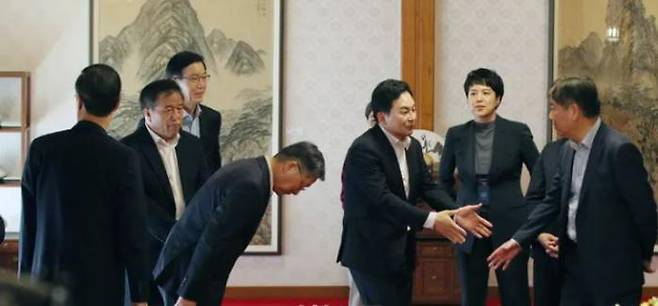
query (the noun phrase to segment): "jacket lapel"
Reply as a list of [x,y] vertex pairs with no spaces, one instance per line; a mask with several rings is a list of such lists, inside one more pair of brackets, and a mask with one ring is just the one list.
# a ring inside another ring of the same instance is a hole
[[144,124],[143,123],[139,130],[139,134],[138,134],[141,139],[141,152],[144,156],[147,161],[149,166],[153,171],[157,177],[160,182],[159,184],[163,190],[172,201],[174,201],[173,197],[173,193],[171,189],[166,171],[160,155],[158,151],[155,143]]
[[579,197],[579,201],[578,210],[586,204],[585,197],[590,188],[592,177],[596,171],[597,165],[601,164],[602,155],[603,151],[603,139],[605,138],[605,134],[606,128],[602,122],[596,134],[591,147],[582,183]]
[[186,140],[182,134],[181,134],[178,145],[175,147],[176,152],[179,174],[182,187],[183,191],[183,196],[186,204],[190,202],[192,196],[191,191],[192,186],[194,183],[193,181],[194,175],[193,171],[195,170],[193,166],[189,151],[186,149],[189,147],[184,144]]
[[474,121],[468,122],[465,130],[465,134],[463,136],[464,150],[466,161],[464,168],[464,176],[470,175],[471,176],[475,176],[475,136]]
[[384,166],[390,169],[386,169],[387,171],[391,171],[393,175],[390,179],[392,180],[394,184],[392,190],[395,193],[403,199],[406,199],[403,183],[398,161],[394,150],[390,142],[384,133],[378,125],[376,125],[370,130],[373,132],[375,140],[381,149],[384,157]]

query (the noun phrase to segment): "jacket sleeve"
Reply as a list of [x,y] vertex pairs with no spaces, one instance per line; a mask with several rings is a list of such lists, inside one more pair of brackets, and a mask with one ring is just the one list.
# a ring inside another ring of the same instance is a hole
[[439,179],[441,183],[453,199],[457,198],[456,197],[455,184],[455,170],[456,166],[455,147],[455,142],[454,129],[450,128],[446,135],[446,139],[441,157],[439,175]]
[[36,183],[38,175],[39,160],[38,145],[36,140],[30,148],[25,164],[21,184],[22,206],[19,245],[19,264],[18,271],[19,276],[31,273],[35,245],[36,233]]
[[144,302],[147,300],[150,275],[147,253],[146,207],[140,167],[139,167],[137,154],[131,150],[129,158],[126,159],[125,172],[124,176],[120,181],[116,195],[118,227],[120,242],[119,250],[121,259],[124,262],[127,272],[131,300],[134,302]]
[[523,163],[525,164],[531,174],[533,171],[533,169],[539,156],[538,150],[533,140],[533,136],[530,130],[527,125],[523,124],[523,128],[521,132],[521,151]]
[[651,186],[649,185],[647,172],[643,165],[643,159],[641,154],[637,148],[631,143],[626,143],[619,148],[614,162],[615,179],[620,190],[621,196],[630,209],[633,221],[637,228],[638,237],[641,245],[643,259],[650,260],[653,255],[653,247],[656,241],[657,229],[657,223],[656,206]]
[[427,218],[429,213],[419,208],[396,195],[389,189],[383,163],[373,150],[362,145],[355,145],[348,152],[345,162],[345,185],[366,197],[373,200],[367,202],[376,207],[369,207],[369,211],[384,211],[391,215],[395,216],[403,223],[415,227],[422,227]]
[[[244,182],[232,187],[223,198],[217,200],[222,202],[216,205],[195,247],[186,273],[177,291],[179,295],[187,299],[197,301],[200,293],[204,290],[211,276],[221,275],[227,278],[235,262],[244,250],[245,242],[250,240],[254,230],[262,218],[268,200],[261,197],[257,191],[263,188],[254,183]],[[208,268],[217,266],[219,270]]]
[[527,248],[531,242],[535,240],[539,233],[556,218],[560,211],[561,189],[561,174],[559,170],[558,171],[553,178],[552,185],[545,197],[538,203],[526,221],[513,236],[512,238],[519,243],[522,247]]

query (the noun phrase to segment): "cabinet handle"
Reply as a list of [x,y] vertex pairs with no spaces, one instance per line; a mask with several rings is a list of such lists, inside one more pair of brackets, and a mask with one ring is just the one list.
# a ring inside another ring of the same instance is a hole
[[432,280],[436,280],[437,278],[437,276],[436,275],[432,275],[431,278]]

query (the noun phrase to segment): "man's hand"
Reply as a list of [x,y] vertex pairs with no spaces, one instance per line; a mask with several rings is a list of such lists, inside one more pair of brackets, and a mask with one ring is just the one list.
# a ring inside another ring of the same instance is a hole
[[488,221],[477,214],[477,212],[483,204],[478,204],[476,205],[470,205],[464,206],[458,209],[454,219],[457,224],[464,229],[470,232],[478,238],[489,237],[492,233],[491,229],[493,225]]
[[434,224],[434,230],[440,234],[447,238],[453,243],[458,243],[460,244],[465,242],[466,234],[465,230],[460,227],[453,221],[452,216],[456,214],[457,210],[444,210],[439,212],[438,211]]
[[195,306],[197,305],[196,301],[189,300],[182,297],[179,297],[179,298],[176,303],[175,306]]
[[521,246],[517,242],[511,239],[506,242],[497,248],[487,259],[490,268],[499,269],[502,265],[502,270],[506,270],[513,258],[518,255],[521,251]]
[[644,272],[648,273],[652,273],[656,272],[656,270],[652,265],[652,260],[644,260],[643,263],[643,268]]
[[538,236],[537,240],[544,248],[546,252],[550,257],[554,258],[558,258],[559,245],[558,242],[558,237],[555,236],[549,233],[542,233]]
[[143,303],[131,303],[132,306],[147,306],[149,305],[145,302],[141,302]]

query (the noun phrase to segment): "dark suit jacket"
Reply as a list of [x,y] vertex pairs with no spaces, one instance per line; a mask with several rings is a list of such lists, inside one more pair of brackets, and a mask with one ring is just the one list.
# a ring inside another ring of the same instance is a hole
[[[526,194],[526,201],[531,210],[541,203],[552,184],[552,180],[556,173],[560,163],[561,153],[563,146],[566,142],[566,139],[561,139],[556,141],[546,144],[535,164]],[[558,221],[554,220],[543,232],[548,232],[554,235],[556,235],[558,231]],[[543,252],[543,247],[539,246]]]
[[[529,129],[525,124],[508,120],[497,115],[495,125],[491,166],[489,173],[490,204],[488,208],[488,218],[493,224],[493,232],[491,238],[495,246],[499,245],[508,240],[527,218],[529,210],[524,200],[520,183],[521,171],[524,163],[531,172],[538,156],[538,152]],[[455,190],[455,183],[454,171],[458,169],[459,189],[456,193],[456,202],[460,205],[479,203],[478,198],[475,168],[475,123],[471,120],[464,124],[452,127],[448,130],[440,164],[440,179],[448,190]],[[458,247],[463,251],[470,252],[475,236],[469,235],[466,242]]]
[[[175,216],[176,209],[173,194],[164,165],[156,145],[142,120],[135,131],[120,141],[134,149],[140,156],[139,160],[142,174],[142,180],[146,196],[147,212],[147,227],[149,232],[150,260],[150,268],[154,266],[163,244],[171,228],[176,221]],[[206,180],[208,175],[205,156],[202,150],[200,140],[188,132],[180,131],[180,137],[176,149],[176,153],[181,184],[185,203],[189,203],[193,196]]]
[[[581,188],[576,221],[576,228],[578,243],[577,251],[584,276],[585,286],[599,294],[602,298],[616,296],[638,289],[644,283],[642,260],[651,260],[653,253],[653,247],[656,240],[656,207],[653,194],[643,162],[642,155],[629,139],[605,124],[601,124],[593,142]],[[543,201],[534,210],[526,223],[517,232],[513,238],[523,246],[527,246],[559,213],[559,241],[566,241],[567,214],[574,150],[565,144],[558,171],[553,179],[552,187]]]
[[210,175],[211,174],[218,170],[221,166],[221,155],[219,139],[222,121],[221,114],[217,111],[204,105],[200,105],[202,111],[199,118],[200,137],[206,159]]
[[149,272],[146,262],[145,227],[145,207],[137,154],[131,149],[108,136],[100,126],[87,121],[80,121],[71,129],[36,138],[31,145],[24,170],[22,185],[22,218],[20,238],[19,271],[43,281],[69,285],[75,305],[119,305],[123,303],[125,273],[127,269],[132,301],[146,301]]
[[198,301],[199,294],[211,283],[222,283],[222,287],[217,289],[223,291],[230,272],[235,262],[245,249],[255,233],[267,207],[271,195],[270,170],[264,157],[242,160],[226,165],[209,178],[192,200],[183,216],[173,227],[156,264],[153,274],[157,283],[165,288],[169,293]]
[[393,147],[380,127],[376,125],[368,130],[354,141],[348,151],[343,168],[344,180],[343,184],[344,206],[343,231],[338,260],[345,266],[362,272],[381,275],[412,272],[414,266],[415,242],[414,231],[409,231],[408,227],[418,229],[422,227],[428,216],[428,212],[415,206],[420,199],[424,199],[431,207],[437,210],[457,208],[451,197],[432,181],[423,158],[421,145],[417,140],[412,138],[411,144],[406,153],[409,175],[409,197],[406,198],[398,162]]

